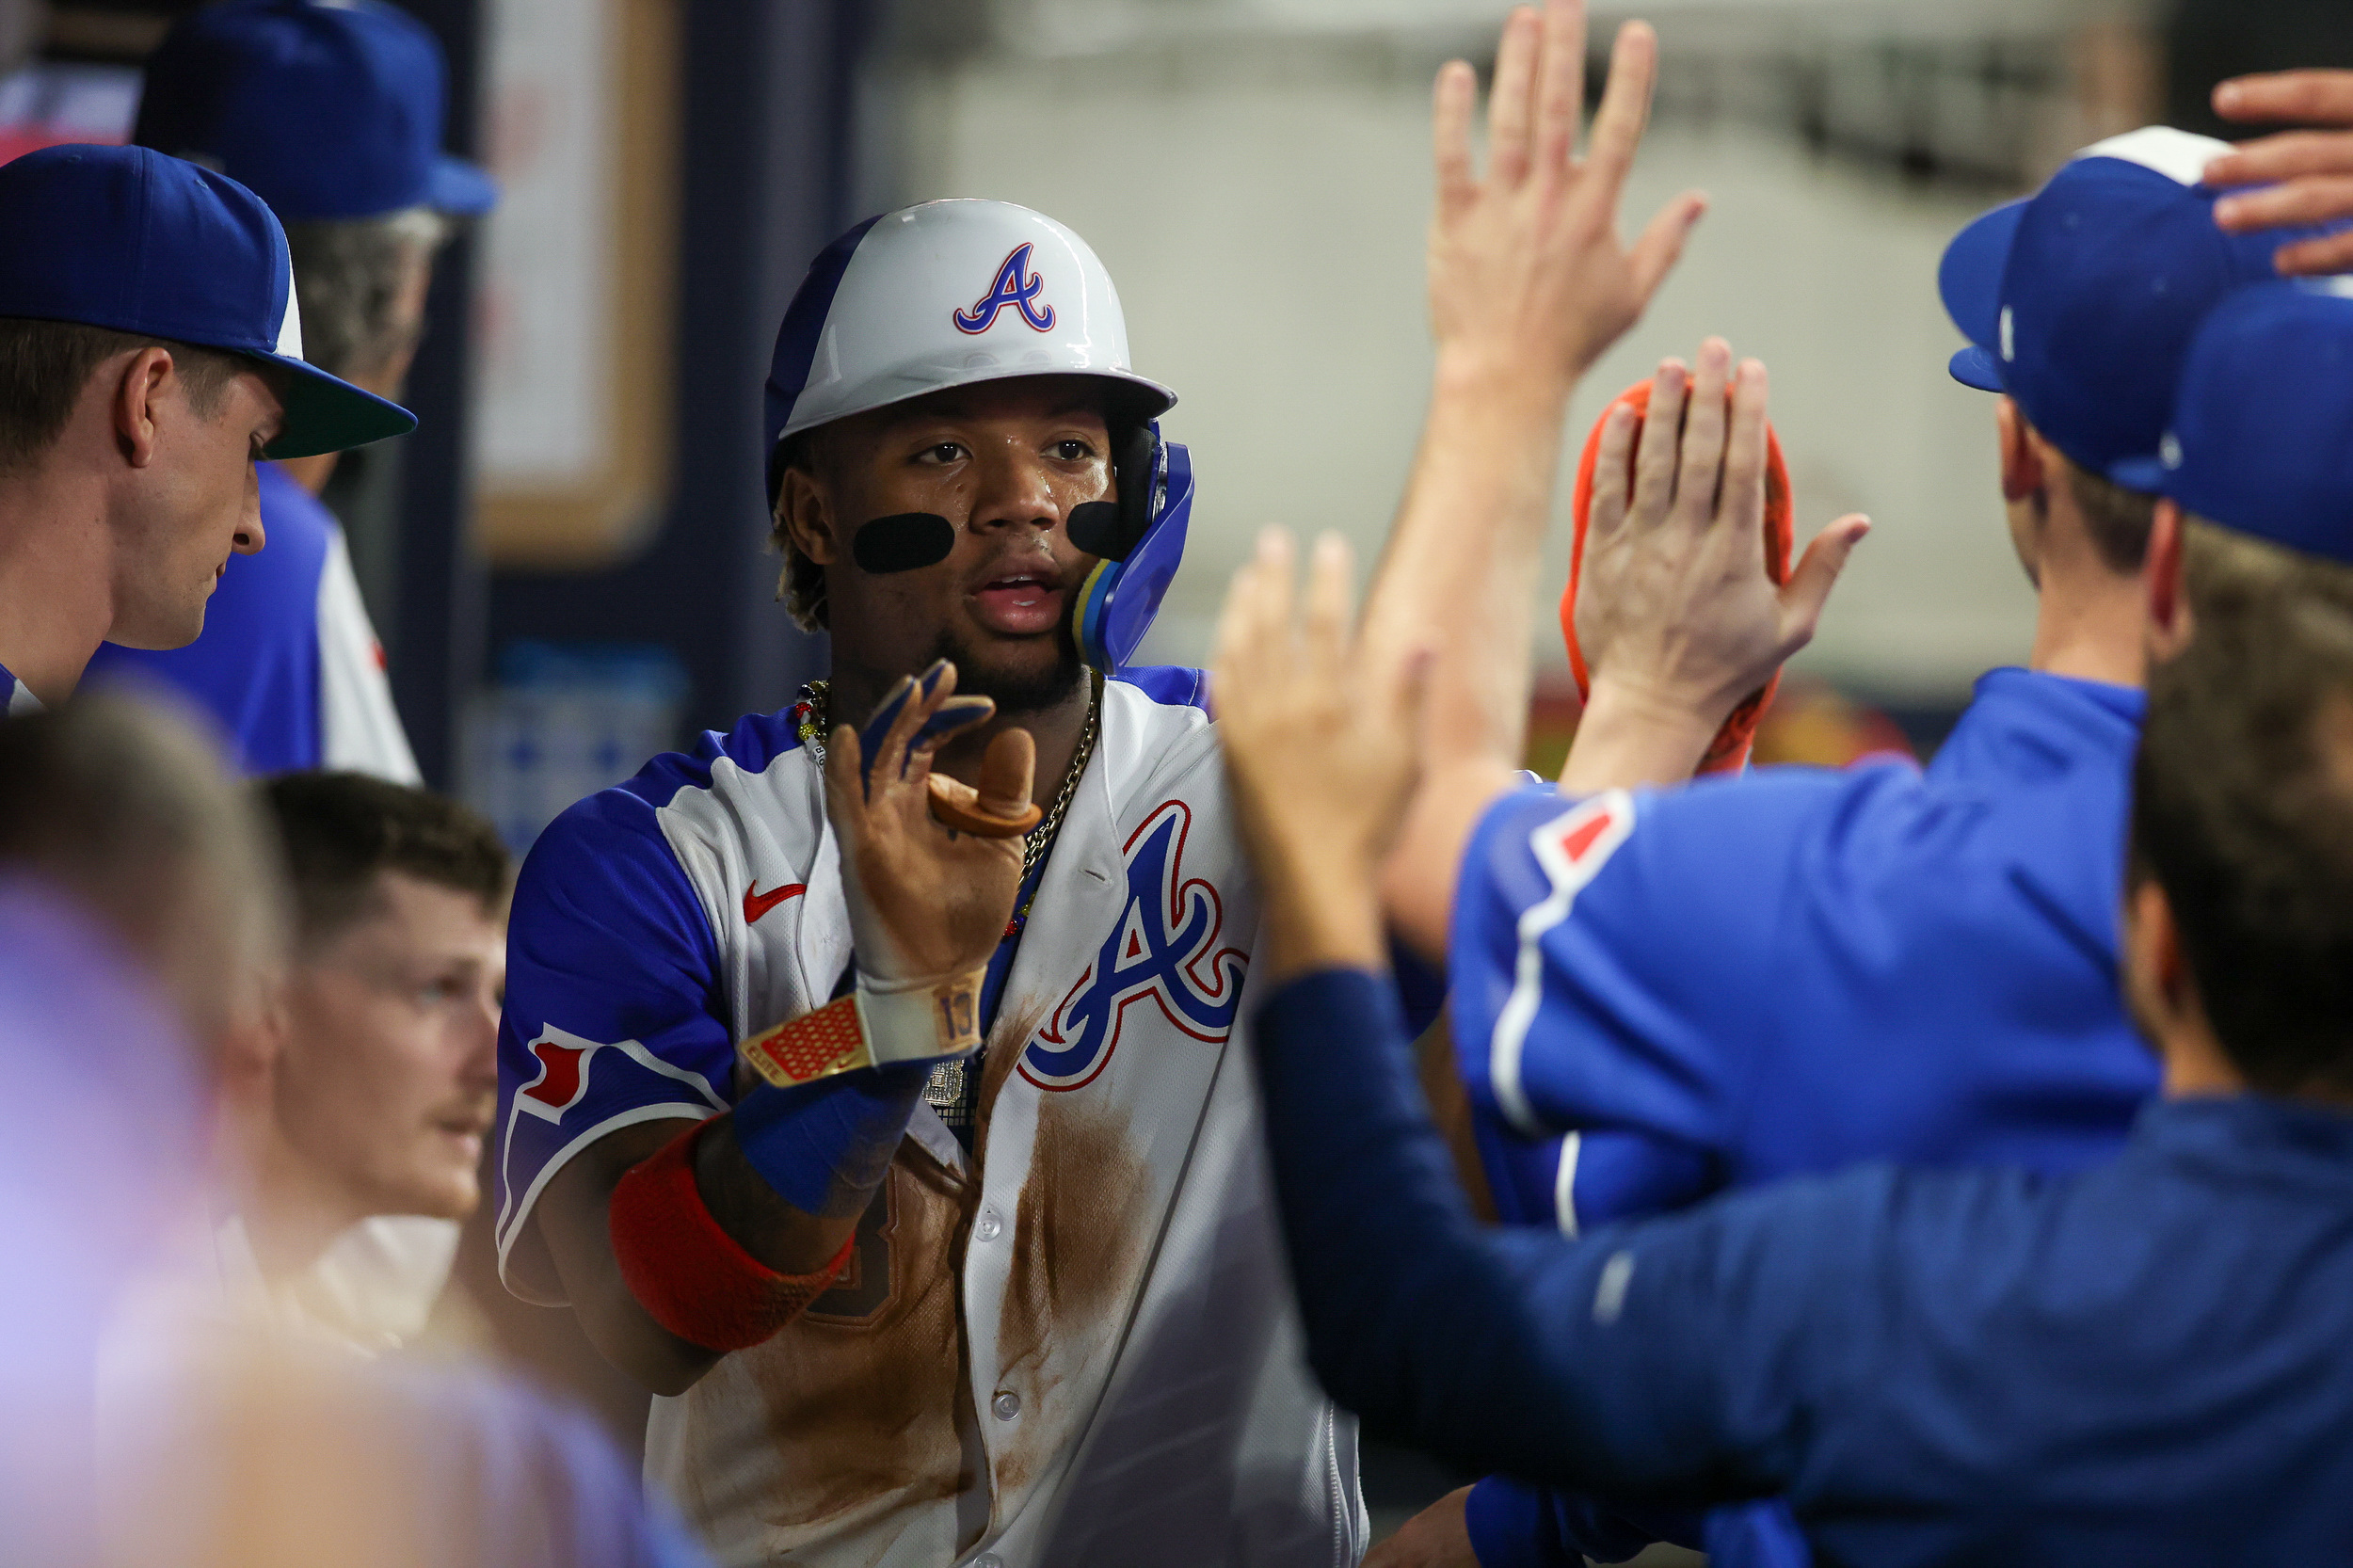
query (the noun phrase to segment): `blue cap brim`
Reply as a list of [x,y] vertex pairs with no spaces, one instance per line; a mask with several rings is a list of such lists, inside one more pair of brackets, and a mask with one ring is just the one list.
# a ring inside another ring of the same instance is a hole
[[270,459],[293,458],[345,450],[408,433],[416,427],[417,418],[406,408],[366,392],[297,359],[277,355],[248,355],[283,372],[277,388],[283,411],[283,428],[264,451]]
[[429,176],[424,204],[441,214],[459,216],[478,216],[490,211],[496,204],[500,194],[496,184],[481,168],[464,160],[445,155],[438,158]]
[[2003,394],[2008,390],[2000,376],[1998,363],[1990,352],[1974,344],[1957,351],[1948,361],[1948,372],[1955,380],[1973,389]]
[[1978,352],[1973,357],[1967,349],[1953,357],[1948,367],[1956,379],[1979,390],[2003,392],[1996,360],[2002,284],[2012,245],[2028,201],[2020,200],[1996,207],[1968,223],[1947,246],[1938,268],[1939,296],[1951,320]]

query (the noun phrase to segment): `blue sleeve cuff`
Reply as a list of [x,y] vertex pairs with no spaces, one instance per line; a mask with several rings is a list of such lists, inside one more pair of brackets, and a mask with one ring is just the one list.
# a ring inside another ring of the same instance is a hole
[[1658,1540],[1680,1541],[1681,1533],[1660,1528],[1660,1519],[1633,1519],[1583,1494],[1532,1486],[1506,1477],[1492,1476],[1476,1484],[1466,1501],[1466,1527],[1480,1568],[1580,1568],[1587,1558],[1605,1564],[1629,1560]]
[[731,1112],[737,1144],[748,1162],[778,1196],[808,1214],[835,1217],[860,1212],[887,1174],[930,1074],[930,1063],[912,1063],[853,1072],[798,1087],[760,1085]]
[[1443,965],[1427,962],[1401,941],[1392,938],[1388,946],[1392,978],[1404,1018],[1407,1036],[1417,1040],[1445,1013],[1447,1000],[1447,973]]
[[1540,1492],[1501,1477],[1488,1477],[1474,1485],[1465,1502],[1466,1530],[1480,1568],[1576,1568],[1575,1560],[1546,1550],[1544,1498]]

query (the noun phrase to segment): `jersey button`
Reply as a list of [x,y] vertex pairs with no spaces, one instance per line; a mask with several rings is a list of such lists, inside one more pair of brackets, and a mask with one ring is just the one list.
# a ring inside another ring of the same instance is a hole
[[976,1223],[975,1233],[978,1240],[984,1242],[993,1241],[1002,1233],[1002,1222],[994,1208],[984,1209]]
[[1021,1408],[1021,1402],[1017,1394],[1008,1390],[1001,1390],[996,1393],[991,1402],[991,1408],[996,1417],[1002,1421],[1010,1421],[1017,1416]]
[[986,1554],[973,1560],[970,1568],[1003,1568],[1002,1560],[994,1554]]

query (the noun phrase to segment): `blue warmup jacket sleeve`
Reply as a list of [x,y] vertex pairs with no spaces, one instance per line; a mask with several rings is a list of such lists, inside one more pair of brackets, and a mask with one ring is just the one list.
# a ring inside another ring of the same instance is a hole
[[1369,972],[1338,970],[1307,975],[1278,989],[1260,1007],[1256,1036],[1279,1205],[1313,1366],[1329,1392],[1379,1431],[1425,1448],[1454,1464],[1654,1500],[1700,1503],[1784,1490],[1819,1431],[1822,1411],[1874,1356],[1866,1282],[1880,1230],[1861,1213],[1875,1192],[1853,1182],[1785,1187],[1766,1205],[1747,1196],[1576,1242],[1529,1231],[1483,1230],[1471,1216],[1419,1095],[1391,987]]
[[1401,941],[1392,938],[1388,947],[1392,980],[1400,1000],[1408,1036],[1417,1040],[1446,1014],[1448,975],[1443,965],[1429,963]]
[[1581,1568],[1586,1558],[1604,1564],[1626,1561],[1658,1540],[1696,1547],[1700,1539],[1685,1512],[1605,1505],[1581,1494],[1526,1484],[1491,1476],[1474,1487],[1466,1500],[1465,1527],[1481,1568]]

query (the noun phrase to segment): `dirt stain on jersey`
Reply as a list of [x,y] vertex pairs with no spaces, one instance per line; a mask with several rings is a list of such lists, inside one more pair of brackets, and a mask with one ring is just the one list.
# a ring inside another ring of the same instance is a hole
[[1000,1092],[1017,1065],[1021,1054],[1043,1023],[1049,1006],[1045,1000],[1025,997],[1016,1004],[1000,1003],[998,1018],[984,1045],[980,1092],[977,1097],[973,1148],[976,1158],[985,1149],[991,1116]]
[[1128,1115],[1082,1096],[1045,1093],[1040,1097],[1035,1143],[1018,1207],[1015,1251],[1000,1320],[998,1389],[1021,1400],[1022,1439],[1000,1453],[995,1469],[1000,1496],[1027,1485],[1039,1464],[1070,1441],[1087,1413],[1059,1408],[1054,1393],[1065,1380],[1086,1386],[1085,1369],[1112,1352],[1148,1246],[1148,1168],[1130,1142]]
[[[964,1256],[979,1195],[978,1172],[959,1173],[943,1166],[910,1139],[902,1144],[890,1174],[891,1219],[886,1233],[891,1290],[887,1304],[870,1311],[866,1289],[845,1313],[827,1312],[845,1298],[822,1296],[808,1314],[764,1344],[724,1362],[695,1392],[723,1399],[714,1384],[739,1363],[762,1413],[766,1439],[776,1449],[776,1490],[756,1505],[783,1549],[831,1536],[854,1521],[968,1491],[975,1485],[967,1436],[973,1424],[968,1342],[960,1306]],[[985,1145],[988,1113],[1046,1013],[1044,1002],[1001,1007],[983,1059],[973,1160]],[[716,1514],[726,1500],[713,1497],[703,1503]]]
[[[776,1544],[792,1550],[794,1531],[815,1541],[853,1523],[843,1515],[875,1516],[926,1501],[957,1495],[973,1484],[957,1417],[968,1402],[954,1266],[975,1190],[966,1177],[939,1164],[910,1140],[903,1144],[890,1173],[892,1218],[884,1230],[890,1281],[888,1302],[856,1320],[805,1315],[767,1342],[722,1362],[687,1398],[712,1400],[708,1433],[743,1431],[725,1423],[723,1401],[749,1397],[759,1404],[766,1441],[776,1454],[773,1493],[750,1503],[767,1524],[786,1533]],[[744,1503],[711,1496],[696,1502],[717,1512]]]

